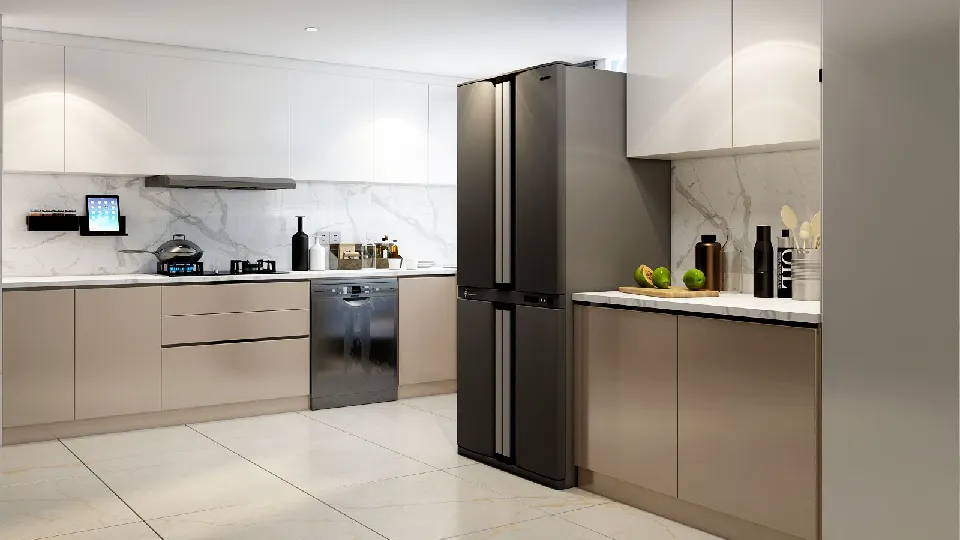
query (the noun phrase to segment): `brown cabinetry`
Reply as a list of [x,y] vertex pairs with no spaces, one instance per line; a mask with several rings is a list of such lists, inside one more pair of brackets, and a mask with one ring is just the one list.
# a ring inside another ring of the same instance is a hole
[[680,499],[807,540],[815,540],[817,527],[817,458],[818,430],[817,379],[818,337],[815,329],[679,316],[678,336],[678,494]]
[[134,287],[126,288],[77,289],[76,297],[76,419],[82,419],[159,411],[161,375],[160,349],[161,337],[160,313],[161,297],[160,287]]
[[677,316],[593,307],[577,306],[575,314],[575,335],[579,371],[578,402],[582,404],[577,466],[671,496],[677,496]]
[[457,346],[456,342],[457,304],[457,286],[455,277],[407,277],[399,280],[399,348],[398,355],[400,386],[456,381],[457,376]]
[[3,335],[2,422],[3,428],[74,420],[74,290],[42,291],[9,291],[3,293]]

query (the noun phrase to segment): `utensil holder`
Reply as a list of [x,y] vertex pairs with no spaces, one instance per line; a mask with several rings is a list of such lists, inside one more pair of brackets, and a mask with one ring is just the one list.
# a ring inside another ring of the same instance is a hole
[[792,266],[792,296],[793,300],[810,301],[821,301],[822,252],[818,249],[795,249],[793,253]]

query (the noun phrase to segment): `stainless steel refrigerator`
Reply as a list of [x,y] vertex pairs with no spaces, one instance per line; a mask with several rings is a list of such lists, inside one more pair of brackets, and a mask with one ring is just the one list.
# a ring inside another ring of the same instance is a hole
[[637,265],[668,265],[670,250],[670,162],[626,159],[626,75],[557,63],[460,85],[458,98],[458,453],[558,489],[575,485],[573,399],[575,385],[572,293],[612,289],[630,284]]

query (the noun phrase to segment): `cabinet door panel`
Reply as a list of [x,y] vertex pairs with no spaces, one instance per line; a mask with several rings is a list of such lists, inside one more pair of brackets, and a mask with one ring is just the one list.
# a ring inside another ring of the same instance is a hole
[[565,353],[565,310],[555,310],[522,306],[516,306],[515,316],[513,369],[514,379],[513,427],[515,459],[518,466],[541,475],[558,480],[566,478],[569,435],[567,387],[567,359]]
[[458,386],[457,404],[458,408],[457,443],[459,447],[488,456],[493,455],[495,450],[495,410],[494,403],[495,395],[494,318],[494,307],[493,303],[457,299],[457,376],[459,381],[470,381],[468,385]]
[[74,291],[69,289],[45,291],[9,291],[3,293],[3,372],[2,411],[3,428],[74,420]]
[[64,46],[5,41],[3,45],[3,170],[41,172],[64,172]]
[[471,264],[463,264],[457,273],[458,285],[479,288],[493,288],[495,278],[494,266],[495,238],[495,90],[493,84],[486,82],[478,82],[458,87],[457,155],[457,174],[458,178],[457,201],[457,256],[459,261],[476,261]]
[[296,180],[318,180],[372,182],[374,155],[374,104],[373,79],[293,71],[290,75],[291,83],[291,175]]
[[817,518],[817,330],[680,316],[678,328],[678,494],[681,499],[808,540],[815,539]]
[[289,106],[288,73],[282,70],[240,65],[162,57],[148,57],[147,62],[149,93],[147,116],[149,144],[148,153],[149,172],[156,174],[186,174],[259,177],[289,177]]
[[514,187],[515,191],[514,212],[514,249],[513,254],[515,287],[517,291],[553,294],[564,293],[561,272],[561,244],[564,232],[560,230],[560,124],[562,101],[560,90],[563,84],[563,70],[555,66],[521,73],[516,79],[515,135],[516,146]]
[[582,426],[579,436],[581,453],[577,464],[592,471],[675,497],[677,493],[677,316],[623,310],[577,306],[575,315],[579,341],[576,345],[579,353]]
[[732,148],[731,13],[731,0],[630,0],[628,13],[628,155],[632,157],[658,156],[678,153]]
[[733,0],[733,40],[734,48],[733,71],[733,142],[736,147],[813,141],[820,140],[820,86],[818,76],[820,65],[820,33],[821,0],[781,0],[772,3],[764,0]]
[[419,278],[403,278],[399,280],[399,384],[403,385],[456,380],[457,336],[457,294],[456,277],[423,277]]
[[380,183],[426,183],[428,179],[428,157],[429,105],[428,86],[424,84],[398,81],[378,80],[374,82],[374,181]]
[[145,59],[142,55],[74,48],[66,48],[65,85],[66,91],[65,114],[65,169],[70,172],[110,174],[142,174],[146,172],[146,119],[147,97]]
[[441,185],[457,185],[457,87],[451,87],[430,85],[429,93],[429,183]]
[[80,289],[76,291],[76,308],[79,315],[76,322],[76,418],[81,419],[159,411],[161,394],[161,287]]

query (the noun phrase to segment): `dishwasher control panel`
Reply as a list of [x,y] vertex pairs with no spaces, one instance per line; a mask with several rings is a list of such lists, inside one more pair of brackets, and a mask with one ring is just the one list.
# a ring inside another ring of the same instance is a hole
[[312,283],[312,292],[326,296],[339,296],[346,297],[367,296],[373,294],[395,292],[398,288],[396,279],[389,280],[365,280],[355,281],[317,280]]

